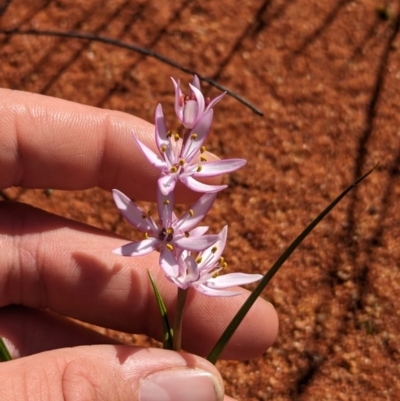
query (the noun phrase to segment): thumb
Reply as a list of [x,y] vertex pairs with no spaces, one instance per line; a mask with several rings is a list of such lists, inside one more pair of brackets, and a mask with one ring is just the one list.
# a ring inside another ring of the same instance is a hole
[[194,355],[152,348],[144,348],[121,345],[95,345],[53,350],[6,362],[0,364],[0,375],[1,379],[0,400],[18,401],[27,400],[43,401],[51,399],[53,401],[97,400],[112,401],[222,401],[224,397],[223,382],[216,368],[207,361]]

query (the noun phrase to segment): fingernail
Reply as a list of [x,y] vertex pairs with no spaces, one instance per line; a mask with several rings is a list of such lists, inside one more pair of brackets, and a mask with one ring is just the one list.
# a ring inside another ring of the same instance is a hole
[[207,401],[221,401],[223,398],[223,389],[217,379],[211,373],[198,369],[170,369],[151,374],[142,380],[140,390],[140,401]]

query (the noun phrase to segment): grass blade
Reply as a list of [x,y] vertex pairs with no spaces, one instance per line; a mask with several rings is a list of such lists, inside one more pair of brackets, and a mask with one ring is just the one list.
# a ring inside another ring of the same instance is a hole
[[225,330],[206,359],[215,364],[222,352],[224,348],[242,321],[249,310],[263,290],[283,264],[300,244],[308,235],[330,211],[359,183],[372,173],[379,164],[378,162],[374,167],[361,177],[358,179],[345,190],[319,214],[304,230],[289,246],[285,251],[272,266],[259,283],[242,306]]
[[148,273],[151,283],[157,302],[162,320],[163,325],[164,329],[163,348],[173,350],[173,331],[170,325],[167,313],[167,310],[163,301],[161,295],[151,274],[149,270]]
[[3,362],[12,360],[12,358],[2,338],[0,336],[0,362]]

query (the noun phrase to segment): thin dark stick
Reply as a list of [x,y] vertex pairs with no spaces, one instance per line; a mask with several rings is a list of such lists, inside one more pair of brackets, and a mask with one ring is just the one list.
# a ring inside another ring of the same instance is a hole
[[90,40],[107,44],[134,51],[143,55],[151,57],[191,75],[196,74],[199,78],[201,80],[206,82],[222,91],[226,91],[228,95],[232,97],[247,107],[259,116],[263,116],[262,112],[246,100],[222,85],[211,79],[197,73],[197,72],[185,67],[174,61],[156,52],[136,45],[123,42],[113,38],[95,35],[95,34],[72,31],[66,32],[46,30],[20,30],[16,29],[12,30],[8,30],[0,29],[0,33],[8,35],[26,35],[47,36],[51,36],[67,38],[72,38]]

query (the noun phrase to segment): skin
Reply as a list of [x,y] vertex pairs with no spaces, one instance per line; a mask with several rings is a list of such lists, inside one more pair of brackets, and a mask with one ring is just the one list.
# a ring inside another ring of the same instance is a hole
[[[192,354],[120,345],[113,340],[74,323],[69,317],[101,326],[133,333],[143,333],[160,340],[162,336],[158,312],[147,274],[148,268],[155,278],[169,311],[174,311],[176,289],[164,277],[158,265],[158,254],[151,254],[144,257],[128,258],[112,254],[111,250],[127,242],[115,235],[18,203],[0,202],[0,241],[2,252],[0,260],[0,336],[4,337],[15,360],[0,365],[0,398],[11,400],[48,400],[69,400],[64,383],[69,377],[84,377],[91,399],[114,400],[116,387],[121,400],[138,400],[139,384],[143,376],[167,367],[201,368],[211,373],[222,386],[222,380],[216,368],[203,359],[249,293],[243,289],[243,295],[231,298],[209,298],[193,291],[189,294],[183,330],[183,348]],[[132,133],[153,150],[154,126],[133,116],[114,111],[104,110],[30,93],[0,89],[0,187],[19,186],[27,188],[55,188],[67,190],[85,189],[95,186],[108,190],[117,188],[132,198],[154,201],[158,171],[151,167],[132,140]],[[242,360],[256,357],[265,351],[275,340],[278,328],[277,314],[271,304],[259,298],[224,351],[223,358]],[[199,196],[180,185],[176,195],[177,201],[191,203]],[[122,362],[131,359],[135,360],[134,369]],[[212,178],[207,183],[218,184],[219,178]],[[226,395],[224,401],[233,400]]]

